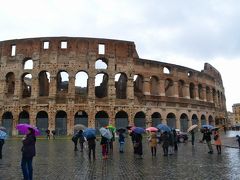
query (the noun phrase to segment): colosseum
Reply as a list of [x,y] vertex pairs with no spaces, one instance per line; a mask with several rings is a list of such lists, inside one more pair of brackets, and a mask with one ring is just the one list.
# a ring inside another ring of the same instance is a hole
[[58,135],[68,135],[73,133],[73,126],[80,123],[90,127],[99,127],[111,124],[117,127],[124,127],[128,125],[133,125],[142,127],[155,126],[160,123],[164,123],[173,128],[178,128],[185,132],[192,123],[200,125],[207,124],[217,125],[226,123],[226,109],[224,89],[220,73],[210,64],[205,63],[204,69],[200,72],[190,68],[158,61],[142,59],[138,56],[134,42],[117,40],[90,38],[68,37],[46,37],[42,38],[16,39],[15,40],[0,41],[0,64],[1,72],[0,105],[1,125],[7,128],[10,135],[18,135],[15,126],[19,123],[29,123],[39,128],[44,135],[45,129],[56,130]]

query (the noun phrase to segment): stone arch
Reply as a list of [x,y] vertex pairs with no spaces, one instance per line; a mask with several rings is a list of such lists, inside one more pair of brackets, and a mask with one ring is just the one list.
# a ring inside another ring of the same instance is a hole
[[69,79],[69,75],[67,71],[61,70],[57,73],[57,86],[56,90],[57,88],[57,93],[68,93]]
[[140,111],[136,113],[134,117],[134,124],[136,127],[140,127],[145,128],[146,126],[146,116],[144,112]]
[[150,79],[150,94],[153,95],[159,95],[159,81],[158,77],[154,76],[151,76]]
[[23,69],[26,70],[32,70],[33,68],[33,60],[30,58],[25,58],[23,61]]
[[97,130],[102,127],[104,127],[108,125],[109,125],[109,116],[107,112],[105,111],[98,111],[95,116],[95,127]]
[[46,130],[47,130],[49,125],[48,118],[48,113],[45,111],[39,111],[36,116],[36,125],[39,130],[40,130],[41,134],[42,135],[46,135]]
[[138,95],[139,93],[142,94],[143,92],[143,80],[144,80],[142,75],[138,74],[137,74],[135,75],[134,76],[134,95]]
[[46,71],[41,71],[38,76],[39,86],[39,96],[49,96],[50,79],[50,73]]
[[55,125],[56,135],[67,135],[67,113],[64,111],[61,110],[57,111],[55,118]]
[[81,111],[76,112],[74,118],[74,125],[79,124],[81,124],[87,127],[88,127],[88,115],[85,111],[79,110]]
[[201,126],[204,125],[206,125],[207,124],[206,117],[205,115],[201,115]]
[[159,112],[155,112],[151,115],[152,125],[154,127],[155,127],[162,122],[161,114]]
[[24,73],[22,76],[22,98],[24,98],[31,97],[32,87],[32,75],[29,73]]
[[193,114],[192,117],[192,125],[196,125],[194,124],[198,125],[198,118],[196,114]]
[[95,69],[107,69],[108,67],[108,60],[105,58],[100,58],[96,60],[95,65]]
[[115,126],[117,129],[121,127],[126,128],[129,124],[128,116],[127,112],[126,112],[122,110],[118,112],[117,112],[115,116]]
[[173,80],[169,78],[168,77],[165,81],[165,96],[169,97],[173,96],[174,92],[173,85]]
[[9,95],[14,95],[15,87],[15,76],[13,72],[9,72],[8,74],[7,72],[6,79],[6,94]]
[[187,132],[188,126],[188,118],[187,114],[183,113],[182,115],[181,113],[180,120],[180,130],[183,132]]
[[88,78],[89,78],[88,74],[84,71],[80,71],[76,74],[75,79],[75,93],[76,95],[87,96],[88,92]]
[[216,103],[216,91],[213,87],[212,92],[213,102]]
[[127,75],[124,73],[119,73],[115,75],[115,82],[116,98],[119,99],[126,99],[127,97],[127,80],[128,82]]
[[108,78],[109,80],[108,74],[104,73],[98,73],[95,77],[95,96],[98,98],[103,98],[108,96]]
[[176,117],[174,113],[168,113],[167,116],[166,121],[167,119],[167,125],[170,127],[175,129],[176,127]]
[[212,116],[213,115],[209,115],[208,119],[209,125],[210,125],[214,126],[215,124],[214,125],[214,120]]
[[6,112],[2,115],[2,126],[6,128],[6,131],[9,136],[13,135],[12,134],[13,126],[13,116],[11,112],[8,111]]
[[203,100],[204,96],[203,98],[203,87],[200,83],[198,86],[198,95],[200,100]]
[[195,98],[195,85],[192,83],[190,83],[189,88],[190,98],[193,99]]
[[30,124],[30,120],[29,117],[30,117],[28,112],[24,110],[19,114],[18,123],[20,124],[27,123],[25,124]]
[[184,86],[185,82],[183,80],[179,80],[178,83],[178,96],[180,97],[184,97]]

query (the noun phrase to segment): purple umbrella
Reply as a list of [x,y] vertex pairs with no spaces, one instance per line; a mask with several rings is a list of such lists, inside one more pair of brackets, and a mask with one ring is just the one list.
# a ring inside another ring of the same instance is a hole
[[34,131],[36,136],[40,135],[40,131],[35,127],[31,126],[33,125],[27,124],[18,124],[16,127],[16,129],[20,132],[24,134],[27,134],[28,132],[28,128],[32,128]]

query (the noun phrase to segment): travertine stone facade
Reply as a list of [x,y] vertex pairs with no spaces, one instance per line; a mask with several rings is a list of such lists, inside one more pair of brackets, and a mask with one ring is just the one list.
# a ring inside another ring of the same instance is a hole
[[[138,55],[133,42],[125,41],[89,38],[61,37],[48,37],[44,38],[35,38],[4,41],[0,42],[0,65],[1,70],[0,103],[1,124],[7,127],[10,133],[17,135],[15,128],[16,124],[24,122],[33,124],[43,131],[47,128],[56,130],[58,134],[71,134],[75,123],[81,123],[91,127],[99,127],[108,124],[112,124],[118,127],[129,125],[146,126],[156,125],[161,122],[175,128],[179,128],[185,131],[191,124],[225,124],[226,109],[224,89],[220,73],[212,66],[206,63],[201,72],[185,67],[157,61],[141,59]],[[97,86],[98,81],[97,75],[103,79]],[[86,86],[76,84],[86,82]],[[98,67],[98,62],[103,63]],[[82,75],[78,78],[78,72]]]

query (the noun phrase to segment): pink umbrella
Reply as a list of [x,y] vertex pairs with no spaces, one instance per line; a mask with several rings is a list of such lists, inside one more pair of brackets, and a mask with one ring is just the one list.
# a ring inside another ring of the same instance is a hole
[[35,127],[31,126],[33,125],[27,124],[18,124],[16,127],[16,129],[20,132],[24,134],[27,134],[28,130],[28,128],[32,128],[34,131],[36,136],[40,135],[40,131]]
[[149,127],[145,129],[147,130],[146,131],[154,132],[158,131],[158,129],[154,127]]

